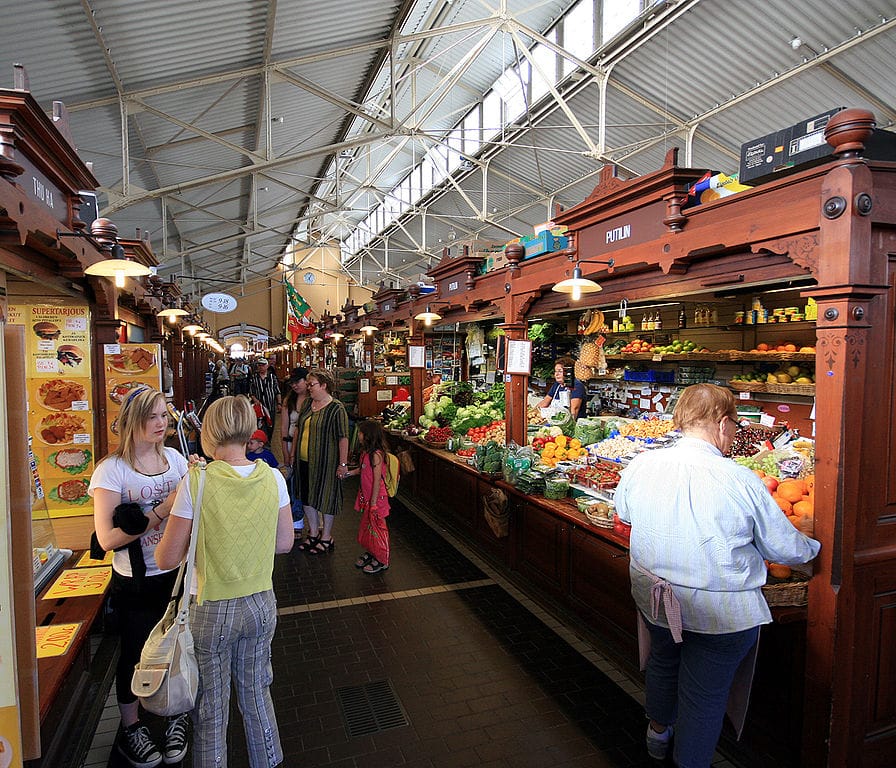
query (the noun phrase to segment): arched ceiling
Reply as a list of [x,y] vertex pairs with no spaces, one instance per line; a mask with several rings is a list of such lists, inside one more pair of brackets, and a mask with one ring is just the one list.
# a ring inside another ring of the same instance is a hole
[[[126,236],[148,231],[163,277],[177,274],[187,294],[273,275],[293,236],[306,245],[332,244],[356,227],[431,148],[448,142],[447,134],[503,72],[538,41],[560,53],[571,47],[572,23],[555,37],[550,29],[573,4],[568,0],[187,0],[175,3],[133,0],[43,0],[6,11],[0,30],[0,67],[11,86],[13,62],[25,64],[34,98],[49,111],[53,100],[65,102],[79,153],[102,183],[100,206]],[[736,173],[741,143],[840,105],[872,109],[881,128],[892,127],[896,113],[896,3],[891,0],[763,0],[641,0],[641,15],[585,59],[557,58],[565,78],[461,168],[341,268],[362,284],[411,282],[441,257],[442,249],[476,237],[505,241],[548,219],[555,205],[570,207],[588,196],[604,163],[617,163],[625,174],[637,175],[656,170],[670,146],[681,146],[684,165]],[[597,30],[612,2],[595,0]]]

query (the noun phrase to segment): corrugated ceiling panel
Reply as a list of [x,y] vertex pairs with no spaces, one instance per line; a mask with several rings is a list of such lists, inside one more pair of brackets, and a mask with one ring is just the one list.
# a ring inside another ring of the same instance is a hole
[[210,6],[204,3],[185,2],[150,3],[139,0],[103,0],[93,3],[96,22],[100,27],[121,80],[127,89],[139,89],[199,76],[262,64],[260,53],[264,37],[268,4],[265,0],[215,0],[213,16],[209,12]]
[[303,2],[281,3],[277,6],[277,24],[272,54],[274,60],[282,60],[320,51],[328,51],[361,43],[386,39],[395,15],[402,3],[394,0],[332,0],[326,3]]

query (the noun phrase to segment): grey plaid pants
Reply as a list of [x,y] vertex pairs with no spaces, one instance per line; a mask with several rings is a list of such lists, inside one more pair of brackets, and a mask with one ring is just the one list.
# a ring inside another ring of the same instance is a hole
[[227,768],[227,735],[231,681],[235,688],[243,721],[251,768],[272,768],[284,761],[270,688],[273,678],[271,659],[271,644],[277,623],[275,595],[271,590],[239,598],[191,604],[190,619],[199,671],[199,687],[194,715],[193,768]]

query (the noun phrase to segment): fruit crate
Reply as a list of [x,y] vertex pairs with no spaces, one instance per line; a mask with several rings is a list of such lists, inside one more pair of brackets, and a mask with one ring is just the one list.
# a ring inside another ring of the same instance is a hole
[[678,383],[684,385],[708,382],[713,378],[715,371],[715,366],[680,366],[678,370],[678,375],[677,379]]

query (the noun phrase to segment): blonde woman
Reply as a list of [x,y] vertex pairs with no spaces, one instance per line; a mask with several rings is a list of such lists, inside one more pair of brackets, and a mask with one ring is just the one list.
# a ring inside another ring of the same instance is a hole
[[[273,677],[270,648],[276,626],[277,609],[272,582],[274,554],[289,552],[294,542],[289,497],[283,476],[261,460],[248,461],[244,446],[256,428],[256,415],[245,397],[226,396],[212,403],[205,414],[201,436],[204,451],[213,458],[204,471],[206,476],[197,535],[195,568],[190,619],[199,670],[199,686],[194,715],[193,764],[196,768],[227,767],[227,732],[231,684],[235,687],[242,716],[251,768],[270,768],[284,761],[270,688]],[[194,469],[180,486],[171,513],[173,517],[156,552],[158,562],[172,568],[183,560],[190,543],[194,498],[198,488],[199,469]]]
[[91,479],[88,492],[93,498],[96,537],[102,550],[113,551],[111,598],[121,631],[120,654],[116,671],[116,691],[123,729],[117,748],[134,768],[153,768],[163,762],[167,764],[179,763],[186,753],[188,740],[188,716],[184,714],[168,719],[163,749],[157,746],[147,727],[140,723],[138,701],[129,688],[133,672],[149,632],[162,616],[171,594],[176,572],[159,565],[155,557],[156,548],[163,535],[178,484],[189,468],[187,460],[176,451],[163,445],[168,424],[168,413],[164,394],[148,387],[134,389],[123,403],[118,419],[119,448],[98,464]]

